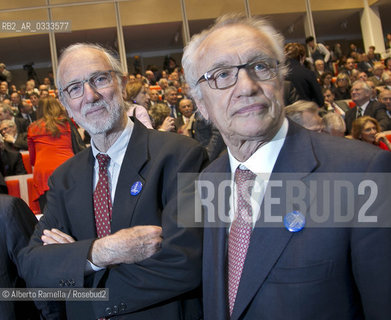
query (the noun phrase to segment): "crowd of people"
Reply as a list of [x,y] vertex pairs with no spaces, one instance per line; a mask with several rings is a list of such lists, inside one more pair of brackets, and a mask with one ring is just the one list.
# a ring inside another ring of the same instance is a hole
[[[6,263],[18,271],[14,278],[31,288],[109,288],[109,300],[72,301],[35,304],[44,319],[104,319],[118,316],[127,319],[271,319],[315,319],[319,317],[341,319],[388,319],[390,312],[391,225],[385,212],[375,211],[380,222],[367,228],[310,225],[312,207],[323,200],[318,217],[328,207],[335,206],[334,199],[316,193],[300,202],[298,207],[282,208],[282,204],[296,198],[283,195],[278,203],[256,184],[265,185],[281,173],[288,182],[292,173],[307,188],[306,182],[327,172],[329,181],[349,179],[349,173],[370,175],[374,172],[385,174],[391,171],[391,146],[386,133],[391,129],[391,63],[389,59],[382,60],[373,47],[365,54],[353,45],[345,56],[338,45],[332,50],[308,37],[305,44],[284,42],[283,37],[264,19],[251,19],[238,15],[225,15],[209,28],[193,38],[184,51],[181,67],[169,57],[162,69],[150,65],[144,73],[124,74],[117,58],[109,51],[98,45],[83,43],[71,45],[61,54],[55,85],[49,75],[40,85],[29,79],[21,91],[12,86],[11,75],[0,84],[0,172],[2,176],[26,173],[19,152],[28,152],[33,169],[33,200],[38,201],[43,215],[38,223],[29,216],[29,208],[17,201],[1,194],[2,213],[7,220],[13,210],[27,215],[28,221],[18,217],[15,226],[29,225],[20,240],[12,237],[10,245],[20,243]],[[261,218],[262,206],[271,205],[277,205],[273,215],[284,215],[283,226],[269,228]],[[194,175],[202,171],[197,181],[207,181],[206,189],[214,187],[212,194],[204,195],[205,189],[195,190]],[[378,188],[378,197],[385,200],[375,208],[388,208],[385,188]],[[341,206],[348,211],[351,201],[359,203],[362,199],[339,198]],[[206,218],[201,229],[194,210],[201,207]],[[221,185],[228,181],[232,192],[221,191]],[[17,314],[12,304],[7,304],[7,312]],[[0,191],[7,193],[5,184],[0,181]],[[376,181],[382,186],[387,179]]]

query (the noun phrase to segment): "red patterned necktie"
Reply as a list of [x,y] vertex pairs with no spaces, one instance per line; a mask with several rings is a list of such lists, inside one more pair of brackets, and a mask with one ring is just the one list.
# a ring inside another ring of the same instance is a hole
[[94,206],[95,220],[98,238],[104,237],[110,234],[111,232],[110,222],[111,218],[112,208],[111,196],[109,187],[108,170],[108,165],[110,161],[110,156],[103,154],[98,154],[96,157],[98,161],[99,167],[99,177],[97,185],[93,195],[94,201]]
[[228,290],[229,310],[231,315],[233,310],[243,268],[244,263],[249,245],[251,233],[253,228],[252,219],[252,210],[250,202],[251,191],[256,175],[249,170],[242,170],[238,167],[235,172],[235,180],[237,191],[237,218],[232,222],[228,240]]

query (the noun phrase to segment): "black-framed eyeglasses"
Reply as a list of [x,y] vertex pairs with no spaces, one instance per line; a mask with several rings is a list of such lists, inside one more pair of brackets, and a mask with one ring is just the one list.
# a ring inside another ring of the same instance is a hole
[[199,78],[196,84],[197,85],[205,81],[207,81],[210,88],[215,89],[225,89],[235,85],[238,78],[238,74],[240,69],[245,69],[250,77],[255,81],[265,81],[270,80],[276,77],[278,73],[278,69],[279,61],[271,61],[259,60],[257,61],[248,63],[236,66],[222,67],[215,68],[207,72]]
[[87,79],[80,81],[73,82],[63,89],[60,89],[60,92],[66,92],[71,99],[76,99],[82,97],[84,94],[84,84],[88,82],[89,86],[95,90],[98,90],[106,88],[112,85],[113,81],[112,73],[116,71],[113,70],[109,70],[107,71],[103,71],[97,72],[93,74]]

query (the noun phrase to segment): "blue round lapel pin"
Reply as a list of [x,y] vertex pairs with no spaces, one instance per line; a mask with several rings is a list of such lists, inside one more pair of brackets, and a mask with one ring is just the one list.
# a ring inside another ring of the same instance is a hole
[[143,185],[141,181],[137,181],[131,186],[130,190],[130,194],[133,196],[137,195],[141,192]]
[[287,230],[291,232],[297,232],[303,229],[305,225],[305,217],[301,212],[297,211],[293,211],[286,214],[284,218],[284,224]]

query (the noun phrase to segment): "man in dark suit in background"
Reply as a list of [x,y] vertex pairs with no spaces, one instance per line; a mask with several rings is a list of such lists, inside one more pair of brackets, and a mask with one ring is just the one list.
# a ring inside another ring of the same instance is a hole
[[353,102],[355,102],[356,106],[348,110],[345,115],[345,120],[348,134],[351,130],[353,121],[359,117],[366,115],[375,118],[379,123],[383,131],[387,127],[388,121],[385,105],[376,101],[371,101],[372,89],[366,81],[358,80],[353,83],[351,90],[351,94]]
[[180,100],[179,103],[178,109],[181,114],[182,115],[175,119],[175,127],[178,133],[183,133],[183,130],[187,130],[186,134],[185,135],[189,136],[189,130],[191,129],[191,125],[190,121],[194,121],[191,118],[192,114],[193,116],[194,108],[192,100],[184,98],[184,99]]
[[[61,100],[71,117],[91,135],[91,147],[81,152],[57,169],[49,180],[50,189],[47,195],[47,206],[29,245],[21,254],[23,273],[29,286],[58,288],[65,287],[109,288],[109,301],[90,301],[66,302],[67,318],[72,319],[95,319],[103,317],[115,319],[191,319],[200,317],[200,311],[194,290],[199,287],[201,268],[201,234],[199,229],[182,226],[179,221],[193,216],[192,206],[178,212],[176,203],[181,196],[192,198],[192,193],[184,192],[177,184],[177,174],[181,172],[198,172],[205,161],[203,149],[191,139],[175,134],[148,130],[134,118],[130,119],[126,115],[122,93],[126,84],[119,61],[109,52],[99,46],[84,44],[75,44],[64,51],[59,63],[57,81]],[[185,181],[182,188],[192,188],[194,181]]]
[[[19,251],[26,246],[34,230],[37,220],[34,215],[23,200],[6,195],[0,195],[0,249],[1,253],[0,266],[0,288],[25,288],[25,282],[20,276],[20,265],[18,257]],[[40,313],[32,301],[6,301],[0,301],[0,314],[1,319],[24,320],[40,320]],[[43,319],[50,319],[57,320],[64,319],[59,312],[61,309],[54,309],[56,303],[47,303],[42,301],[37,304],[42,311]]]
[[[192,38],[183,55],[182,64],[199,111],[220,130],[229,151],[216,160],[200,175],[199,181],[205,221],[203,264],[203,296],[205,320],[270,319],[310,320],[317,319],[389,319],[391,312],[391,224],[389,220],[389,189],[378,187],[377,205],[388,204],[375,212],[389,228],[337,228],[334,214],[328,217],[327,223],[316,222],[316,215],[323,216],[328,206],[340,205],[344,216],[348,211],[345,202],[364,200],[358,196],[334,201],[323,197],[321,192],[317,192],[308,184],[324,177],[332,184],[340,179],[350,183],[348,172],[359,172],[361,178],[370,171],[383,172],[379,183],[390,181],[385,172],[391,172],[391,154],[358,142],[309,131],[285,118],[282,93],[285,70],[283,39],[268,22],[260,19],[248,19],[242,16],[228,15],[219,19],[213,27]],[[300,184],[303,194],[285,193],[284,182]],[[326,201],[326,206],[317,205],[321,200]],[[291,203],[302,197],[301,203]]]
[[287,64],[289,68],[288,73],[285,79],[292,82],[296,89],[296,91],[301,100],[313,101],[318,104],[319,107],[323,106],[324,101],[320,86],[318,82],[314,73],[310,70],[304,67],[303,63],[305,60],[306,55],[304,46],[298,43],[288,43],[285,47],[285,52],[288,59]]
[[[13,151],[28,150],[27,137],[27,132],[19,132],[17,125],[14,121],[10,120],[2,120],[0,123],[0,133],[3,137],[6,149]],[[19,118],[15,118],[16,121]],[[23,118],[18,120],[24,120]]]
[[18,152],[12,151],[5,149],[3,138],[0,135],[0,193],[8,193],[8,189],[5,182],[4,178],[7,176],[15,175],[28,174],[24,166],[23,160],[21,154]]

